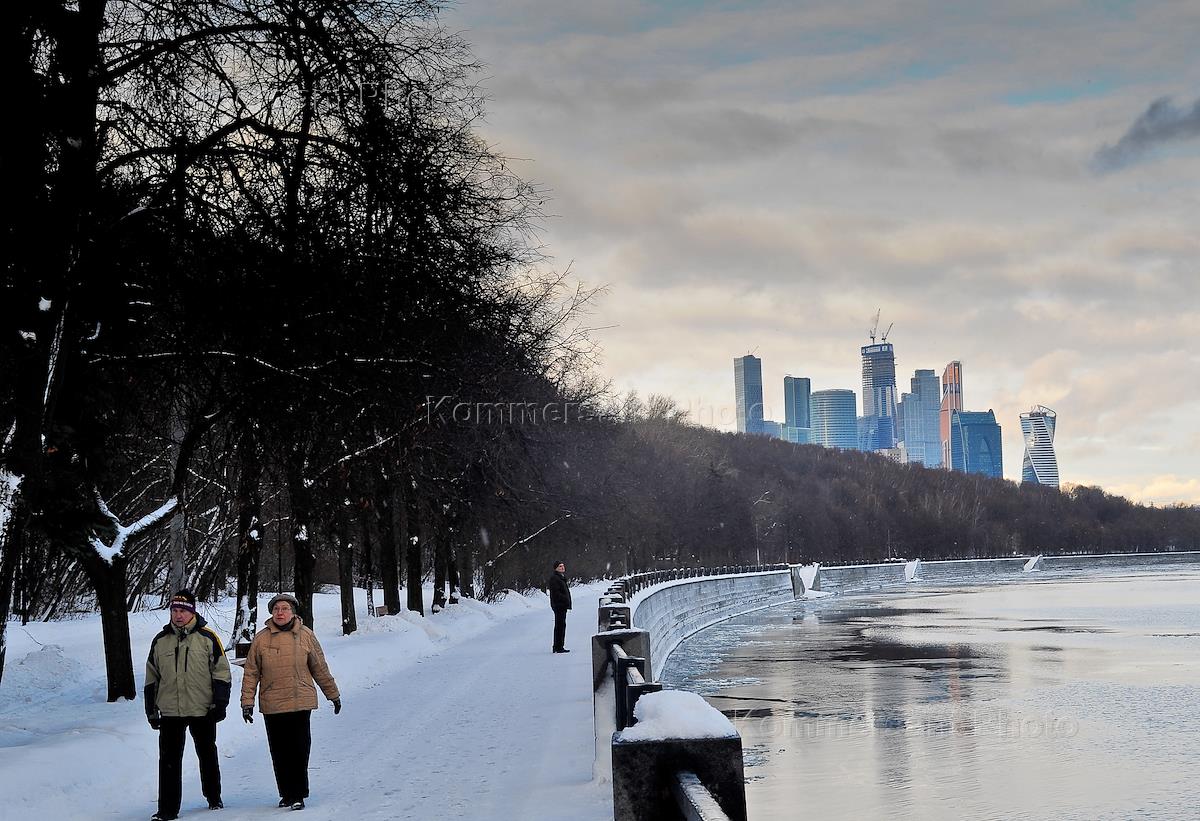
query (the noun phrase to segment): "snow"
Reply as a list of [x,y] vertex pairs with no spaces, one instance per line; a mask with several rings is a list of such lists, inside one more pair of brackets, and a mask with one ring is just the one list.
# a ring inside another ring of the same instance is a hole
[[[583,608],[568,617],[568,654],[550,653],[553,618],[545,594],[510,594],[494,605],[466,599],[427,619],[411,613],[381,618],[367,616],[365,590],[355,590],[359,632],[347,637],[337,633],[341,615],[337,593],[314,596],[318,634],[342,694],[344,709],[336,718],[324,700],[312,720],[311,794],[304,820],[460,818],[535,821],[598,821],[612,818],[611,784],[593,779],[594,742],[589,641],[594,622]],[[6,819],[61,817],[96,819],[149,817],[156,807],[157,735],[147,726],[140,698],[144,653],[167,617],[162,610],[129,614],[139,700],[105,704],[105,672],[99,616],[50,623],[10,624],[8,664],[0,690],[0,814]],[[238,719],[236,704],[217,732],[226,807],[220,821],[279,818],[274,783],[261,717],[249,726]],[[190,741],[184,759],[182,818],[196,817],[205,805]],[[237,601],[232,598],[198,608],[224,639],[231,629]],[[605,584],[576,588],[577,601],[600,595]],[[241,668],[233,667],[234,703],[240,691]],[[262,614],[272,593],[264,593],[258,604]]]
[[665,690],[658,692],[645,694],[638,699],[633,713],[638,723],[620,732],[619,737],[622,741],[646,741],[673,738],[721,738],[737,736],[736,730],[727,717],[695,693],[676,690]]
[[127,541],[132,537],[161,520],[177,506],[178,498],[172,497],[156,510],[127,526],[121,525],[119,520],[111,511],[101,496],[96,492],[95,497],[101,513],[106,516],[115,527],[116,533],[112,545],[107,545],[100,538],[92,537],[92,547],[105,562],[111,564],[113,559],[122,552]]
[[40,311],[44,312],[49,311],[52,305],[51,301],[44,298],[40,298],[38,305]]

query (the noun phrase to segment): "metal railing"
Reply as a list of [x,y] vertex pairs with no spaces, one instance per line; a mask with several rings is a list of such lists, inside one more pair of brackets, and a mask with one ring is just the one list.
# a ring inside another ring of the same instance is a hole
[[783,563],[757,565],[730,565],[706,568],[677,568],[664,570],[648,571],[631,575],[617,580],[613,583],[620,586],[621,590],[627,598],[647,587],[671,581],[705,576],[746,574],[790,569],[790,565]]
[[[611,708],[596,702],[597,711],[612,709],[615,729],[613,745],[621,731],[636,724],[635,708],[642,695],[662,691],[662,683],[653,680],[649,657],[651,640],[648,631],[633,628],[629,600],[633,594],[650,586],[680,579],[784,569],[787,565],[729,566],[717,568],[693,568],[647,572],[615,580],[598,600],[597,633],[593,640],[594,690],[599,692],[602,680],[612,675],[614,702]],[[693,739],[665,739],[660,743],[653,767],[665,781],[664,787],[670,809],[655,807],[662,800],[650,795],[639,796],[633,803],[643,805],[638,807],[619,806],[614,797],[615,818],[661,819],[673,816],[691,821],[731,821],[718,799],[688,762],[691,758],[679,749],[697,741]],[[740,739],[736,739],[735,757],[737,768],[737,789],[742,791]],[[734,803],[742,813],[734,817],[745,819],[743,791]],[[614,795],[618,790],[619,778],[614,772]],[[728,799],[728,780],[725,793]]]

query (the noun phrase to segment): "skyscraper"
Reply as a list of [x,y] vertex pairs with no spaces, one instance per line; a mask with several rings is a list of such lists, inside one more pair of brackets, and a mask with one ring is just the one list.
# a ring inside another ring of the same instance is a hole
[[937,375],[933,370],[923,369],[915,371],[910,383],[911,393],[903,393],[897,413],[898,429],[904,446],[905,462],[922,464],[927,467],[940,467],[942,463],[942,447],[939,426],[939,411],[941,396]]
[[940,435],[942,446],[942,464],[947,469],[952,469],[952,462],[950,452],[950,439],[951,417],[952,412],[957,410],[961,411],[963,406],[962,366],[960,361],[952,361],[946,367],[942,376],[942,396],[940,408]]
[[897,398],[894,351],[891,343],[881,342],[862,347],[862,395],[864,423],[866,427],[866,448],[872,450],[891,448],[895,446],[897,437],[895,423]]
[[1001,429],[992,410],[985,412],[972,412],[953,410],[950,414],[950,464],[952,469],[970,473],[976,473],[997,478],[1003,477]]
[[821,445],[825,447],[852,450],[857,449],[858,441],[857,430],[856,399],[853,391],[845,388],[812,392],[811,397],[811,409],[812,443]]
[[763,434],[763,389],[761,360],[750,353],[745,356],[734,359],[736,430],[743,433]]
[[784,380],[784,402],[785,408],[784,439],[797,443],[807,443],[811,441],[811,417],[810,412],[811,384],[809,379],[786,376]]
[[1056,413],[1051,409],[1039,405],[1034,407],[1031,411],[1020,415],[1020,422],[1025,445],[1022,472],[1022,483],[1034,483],[1058,488],[1060,483],[1054,443],[1056,424]]

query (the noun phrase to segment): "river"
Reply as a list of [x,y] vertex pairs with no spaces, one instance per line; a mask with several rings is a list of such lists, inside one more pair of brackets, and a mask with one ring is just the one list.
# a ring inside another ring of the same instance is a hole
[[698,691],[733,720],[743,739],[749,815],[751,819],[1126,819],[1200,819],[1200,565],[1032,573],[1018,581],[972,586],[935,586],[919,582],[894,592],[804,600],[731,619],[685,640],[660,673],[665,686]]

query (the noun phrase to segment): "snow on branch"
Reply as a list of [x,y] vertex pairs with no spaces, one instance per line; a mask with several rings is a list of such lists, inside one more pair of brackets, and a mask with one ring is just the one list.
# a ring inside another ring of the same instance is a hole
[[491,559],[485,565],[489,567],[493,566],[495,562],[517,547],[526,544],[551,527],[563,520],[571,517],[571,513],[568,510],[564,515],[549,523],[533,533],[517,541]]
[[176,508],[178,501],[177,497],[172,497],[156,510],[127,526],[121,525],[120,521],[111,511],[97,490],[94,495],[101,513],[113,523],[116,533],[111,545],[107,545],[98,537],[92,537],[92,546],[100,557],[110,564],[116,556],[121,554],[128,540],[162,520]]

